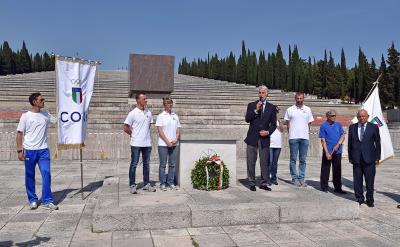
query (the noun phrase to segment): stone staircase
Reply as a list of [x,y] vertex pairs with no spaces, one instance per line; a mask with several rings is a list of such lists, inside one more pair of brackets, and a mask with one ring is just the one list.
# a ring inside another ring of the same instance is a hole
[[[238,139],[238,158],[245,158],[243,141],[248,125],[244,120],[245,111],[248,103],[257,99],[257,88],[253,86],[176,74],[175,76],[174,91],[171,95],[175,102],[174,110],[179,115],[182,125],[183,134],[203,130],[205,134],[209,129],[211,135],[213,131],[224,132]],[[129,157],[129,139],[122,131],[122,124],[127,114],[134,106],[134,99],[128,99],[128,71],[99,71],[96,77],[95,87],[91,102],[89,117],[88,134],[86,143],[87,147],[84,151],[84,158],[91,159],[117,159]],[[30,109],[28,97],[31,92],[41,92],[46,100],[46,107],[50,112],[55,113],[55,93],[56,89],[54,72],[41,72],[37,73],[7,76],[0,77],[0,118],[1,136],[0,160],[15,159],[15,130],[21,113]],[[320,152],[316,134],[319,125],[324,119],[324,113],[331,108],[336,109],[341,117],[340,121],[345,125],[358,109],[359,105],[339,104],[333,104],[328,100],[320,99],[310,96],[306,96],[305,104],[311,107],[316,121],[312,131],[316,149],[309,154],[318,156]],[[286,108],[294,104],[294,94],[283,92],[279,90],[270,90],[268,99],[271,103],[281,106],[280,118],[282,118]],[[160,99],[149,99],[148,106],[155,118],[163,109]],[[58,152],[58,158],[74,159],[78,157],[78,152],[74,150]],[[55,130],[50,128],[50,144],[52,150],[55,146]],[[156,144],[156,133],[153,129],[153,143]],[[152,158],[157,159],[155,151]],[[284,151],[283,156],[288,155]]]

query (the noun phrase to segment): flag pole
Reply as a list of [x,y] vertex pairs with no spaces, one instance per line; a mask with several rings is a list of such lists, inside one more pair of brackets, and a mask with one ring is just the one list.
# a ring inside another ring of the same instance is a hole
[[81,147],[80,150],[80,161],[81,177],[81,192],[82,200],[84,200],[83,182],[83,167],[82,152],[82,148],[84,147]]
[[368,99],[373,91],[379,83],[379,79],[380,79],[383,73],[381,73],[373,84],[373,86],[370,90],[366,97],[365,98],[365,99],[362,104],[363,105]]

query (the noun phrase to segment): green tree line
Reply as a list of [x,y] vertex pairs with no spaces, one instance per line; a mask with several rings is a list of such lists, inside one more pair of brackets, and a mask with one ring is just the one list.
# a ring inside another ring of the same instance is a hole
[[257,53],[247,48],[243,40],[241,52],[238,58],[231,51],[228,57],[219,57],[217,53],[204,59],[199,58],[189,62],[185,56],[179,64],[178,73],[188,75],[252,85],[264,84],[273,89],[281,89],[287,91],[299,91],[316,95],[320,98],[339,98],[346,102],[354,101],[358,103],[364,101],[374,82],[381,74],[379,87],[382,104],[384,108],[392,108],[400,105],[400,70],[399,53],[393,44],[387,49],[387,61],[382,54],[379,67],[373,58],[369,61],[361,48],[359,48],[358,61],[351,69],[347,67],[344,49],[341,50],[340,62],[335,62],[331,52],[324,51],[324,58],[319,60],[309,57],[305,59],[300,57],[297,45],[289,46],[288,62],[284,58],[281,46],[278,42],[276,51],[267,54],[262,50]]
[[0,48],[0,75],[18,74],[27,73],[46,71],[54,71],[55,68],[54,57],[51,57],[46,51],[42,54],[37,53],[33,56],[28,50],[24,41],[20,50],[14,51],[11,49],[8,42],[4,41]]

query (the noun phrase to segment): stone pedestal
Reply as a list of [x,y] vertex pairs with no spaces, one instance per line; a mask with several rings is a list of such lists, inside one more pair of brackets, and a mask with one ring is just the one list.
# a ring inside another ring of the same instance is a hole
[[213,138],[203,138],[200,136],[192,135],[190,136],[182,137],[180,144],[179,161],[177,169],[177,178],[179,186],[183,188],[193,188],[191,181],[191,172],[195,165],[195,162],[200,158],[204,156],[208,156],[215,153],[219,156],[226,166],[229,171],[230,179],[230,186],[236,186],[236,159],[237,141],[233,139],[227,139],[217,135]]

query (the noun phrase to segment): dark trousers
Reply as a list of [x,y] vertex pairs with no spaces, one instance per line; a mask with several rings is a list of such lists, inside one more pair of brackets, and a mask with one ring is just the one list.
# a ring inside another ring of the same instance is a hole
[[247,151],[246,149],[247,157],[247,175],[250,187],[255,185],[255,166],[257,159],[257,152],[258,152],[260,159],[261,176],[261,180],[260,185],[266,185],[270,183],[269,178],[269,146],[262,148],[259,141],[257,146],[255,146],[247,145]]
[[325,191],[329,189],[328,183],[330,175],[331,164],[332,168],[333,182],[335,190],[341,190],[342,186],[341,177],[342,168],[341,170],[341,154],[334,154],[333,153],[331,161],[327,159],[325,154],[323,154],[322,159],[321,167],[320,180],[321,190]]
[[373,193],[374,189],[374,182],[376,171],[375,164],[373,163],[367,163],[363,160],[362,156],[359,164],[353,164],[353,170],[354,188],[355,196],[358,202],[363,201],[364,201],[363,186],[363,176],[365,180],[367,193],[366,194],[366,201],[369,203],[373,203],[374,201]]

